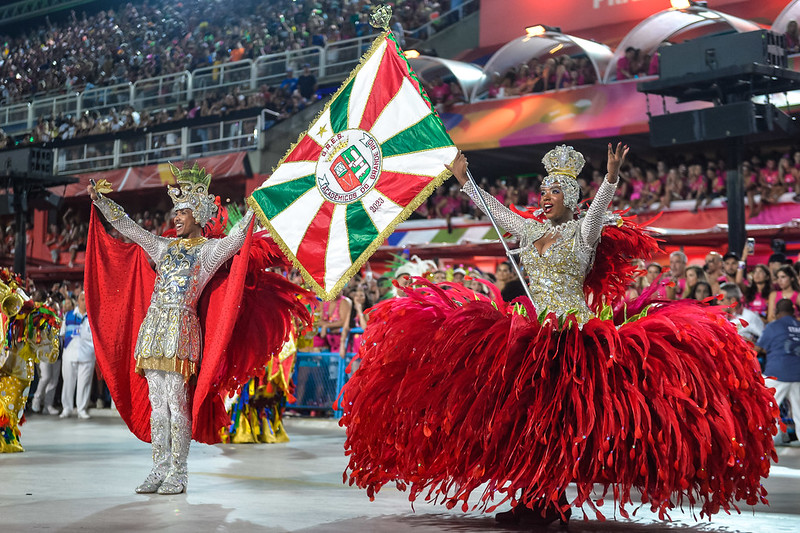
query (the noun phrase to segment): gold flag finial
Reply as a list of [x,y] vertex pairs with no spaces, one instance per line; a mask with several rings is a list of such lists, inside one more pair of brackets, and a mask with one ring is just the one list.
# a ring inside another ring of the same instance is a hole
[[389,26],[392,16],[392,9],[387,4],[373,7],[370,19],[370,24],[374,27],[385,31],[389,31]]

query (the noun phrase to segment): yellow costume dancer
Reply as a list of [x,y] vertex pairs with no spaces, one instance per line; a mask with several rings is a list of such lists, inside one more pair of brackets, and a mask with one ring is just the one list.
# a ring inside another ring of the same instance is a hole
[[222,430],[222,442],[243,443],[269,443],[288,442],[289,438],[282,421],[285,400],[294,401],[292,377],[298,349],[294,334],[277,354],[273,355],[267,366],[263,377],[255,377],[243,386],[237,397],[234,398],[229,410],[232,424]]
[[43,305],[38,305],[31,301],[19,287],[22,281],[4,268],[0,273],[0,329],[2,333],[0,348],[0,453],[24,452],[19,440],[20,432],[19,427],[24,421],[23,414],[34,372],[35,363],[44,361],[52,363],[59,356],[58,334],[59,320],[53,311]]

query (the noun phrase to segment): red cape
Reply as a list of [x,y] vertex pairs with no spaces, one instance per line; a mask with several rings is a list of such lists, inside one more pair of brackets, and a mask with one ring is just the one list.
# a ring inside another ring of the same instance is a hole
[[[193,440],[211,444],[220,442],[220,428],[229,422],[223,399],[225,394],[254,375],[261,373],[270,355],[280,349],[297,319],[306,323],[311,319],[304,304],[309,303],[310,294],[278,275],[265,272],[263,267],[284,261],[276,247],[252,235],[252,224],[246,240],[239,253],[215,275],[204,290],[198,308],[204,341],[204,348],[198,375],[190,384]],[[135,372],[134,351],[139,330],[150,302],[156,276],[143,249],[136,244],[121,242],[107,234],[93,207],[91,217],[86,254],[85,281],[86,301],[98,364],[120,415],[134,434],[143,441],[150,442],[150,408],[146,378]]]

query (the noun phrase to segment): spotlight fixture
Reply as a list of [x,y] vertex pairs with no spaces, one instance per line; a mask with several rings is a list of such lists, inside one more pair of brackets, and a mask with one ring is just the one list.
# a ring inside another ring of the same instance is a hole
[[547,32],[561,33],[561,27],[553,27],[545,25],[534,25],[526,28],[526,34],[530,37],[538,36],[543,34]]

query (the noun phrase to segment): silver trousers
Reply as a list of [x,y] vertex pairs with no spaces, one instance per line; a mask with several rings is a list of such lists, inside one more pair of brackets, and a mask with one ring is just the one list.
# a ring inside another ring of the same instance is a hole
[[161,480],[168,478],[171,482],[186,486],[188,479],[187,461],[191,437],[191,414],[188,404],[187,386],[183,376],[179,373],[156,370],[145,370],[145,377],[148,383],[151,408],[151,437],[153,456],[153,476]]

